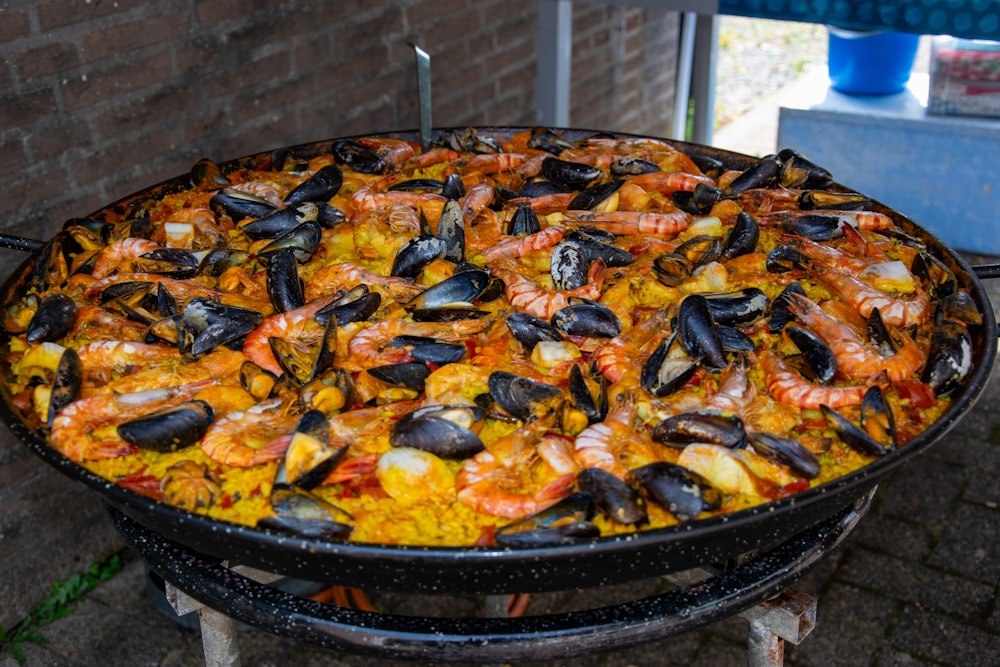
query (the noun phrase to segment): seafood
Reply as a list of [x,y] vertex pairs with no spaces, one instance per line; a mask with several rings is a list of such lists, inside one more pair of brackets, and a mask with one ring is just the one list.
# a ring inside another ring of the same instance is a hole
[[741,172],[658,139],[596,135],[572,142],[543,127],[509,136],[470,130],[437,131],[430,151],[406,140],[374,136],[328,142],[320,154],[292,149],[236,170],[201,160],[185,184],[72,221],[39,258],[27,288],[5,310],[10,405],[58,451],[101,476],[188,511],[311,539],[439,546],[556,544],[661,528],[735,511],[836,480],[910,441],[939,418],[969,380],[985,314],[957,275],[863,195],[832,187],[829,173],[792,151],[766,156]]

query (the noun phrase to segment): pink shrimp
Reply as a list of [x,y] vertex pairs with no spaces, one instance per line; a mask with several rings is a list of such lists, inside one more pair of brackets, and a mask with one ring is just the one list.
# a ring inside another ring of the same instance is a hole
[[408,161],[416,157],[419,147],[410,142],[395,139],[368,137],[357,138],[357,143],[375,152],[380,157],[393,169],[398,169]]
[[597,260],[591,264],[587,283],[573,290],[548,291],[540,287],[536,282],[512,269],[499,266],[493,267],[493,273],[506,282],[505,293],[508,300],[517,309],[547,320],[557,311],[569,305],[568,298],[575,296],[595,300],[599,300],[607,268],[602,260]]
[[163,249],[161,245],[147,239],[129,237],[110,244],[99,252],[92,269],[91,274],[94,278],[102,279],[116,272],[131,272],[135,266],[141,263],[141,255]]
[[99,394],[80,399],[64,407],[53,420],[50,439],[53,448],[76,462],[113,458],[138,452],[136,446],[124,440],[117,432],[117,426],[130,420],[162,408],[178,404],[193,397],[199,392],[211,385],[213,381],[202,381],[180,386],[122,394],[110,392]]
[[789,293],[789,308],[798,318],[817,332],[829,345],[837,360],[838,367],[846,377],[856,380],[863,380],[885,372],[892,381],[899,382],[912,376],[924,363],[925,355],[919,346],[908,336],[899,332],[904,343],[893,356],[884,357],[874,350],[867,347],[861,337],[852,329],[839,321],[806,297],[798,294]]
[[455,478],[455,485],[458,501],[479,512],[514,519],[522,518],[545,509],[570,493],[576,476],[575,472],[562,473],[561,454],[554,467],[545,458],[555,452],[538,446],[550,424],[544,419],[526,423],[516,431],[499,439],[488,449],[482,451],[465,461]]
[[492,203],[495,197],[495,190],[492,186],[480,184],[469,188],[460,202],[463,218],[466,224],[470,223],[485,209]]
[[933,311],[933,306],[927,293],[917,287],[915,296],[911,299],[890,296],[885,292],[869,285],[851,275],[831,270],[823,270],[816,273],[817,277],[837,292],[843,300],[849,303],[864,317],[869,317],[872,311],[877,308],[886,324],[893,326],[908,326],[928,322]]
[[371,288],[388,294],[400,302],[406,302],[422,292],[425,288],[407,279],[382,275],[366,269],[351,261],[327,265],[306,281],[305,295],[308,300],[318,299],[341,289],[349,289],[360,284],[366,284]]
[[333,295],[311,301],[300,308],[272,315],[266,318],[245,337],[243,352],[257,365],[277,375],[281,375],[284,371],[272,352],[269,339],[275,337],[287,340],[299,340],[308,344],[317,342],[323,335],[324,327],[315,321],[315,314],[334,299]]
[[410,354],[407,349],[400,347],[386,347],[395,337],[403,335],[432,337],[448,341],[464,340],[468,336],[481,332],[490,326],[492,320],[486,318],[449,322],[409,322],[396,319],[382,321],[359,331],[349,341],[349,359],[341,366],[347,370],[358,371],[372,366],[406,362],[410,360]]
[[651,351],[646,349],[652,343],[658,344],[660,339],[659,335],[664,329],[668,320],[666,308],[656,311],[647,319],[626,332],[611,339],[592,353],[591,358],[597,370],[610,382],[618,382],[630,371],[636,371],[641,368]]
[[660,171],[628,177],[628,181],[639,186],[648,192],[654,191],[668,197],[677,191],[693,191],[697,185],[702,183],[715,186],[715,182],[707,176],[682,172],[666,172]]
[[870,262],[852,256],[842,252],[830,246],[818,243],[804,237],[793,236],[787,239],[787,244],[799,250],[810,259],[825,268],[849,272],[855,274],[867,268]]
[[624,480],[631,469],[660,460],[656,453],[656,445],[646,433],[635,429],[635,405],[631,395],[619,393],[605,420],[589,425],[575,439],[575,458],[582,468],[599,468]]
[[383,208],[398,206],[418,207],[427,203],[439,203],[443,205],[446,199],[437,194],[400,191],[377,192],[369,189],[365,186],[354,193],[351,198],[351,203],[355,211],[371,211]]
[[758,356],[763,370],[769,394],[779,402],[805,409],[817,409],[824,404],[834,408],[860,404],[869,386],[825,386],[813,384],[788,366],[780,357],[765,349],[760,352]]
[[101,340],[83,345],[77,351],[85,376],[102,378],[106,382],[112,373],[128,373],[131,369],[178,363],[183,359],[177,347],[116,340]]
[[201,451],[213,461],[236,467],[250,467],[276,460],[283,455],[291,439],[282,437],[295,427],[298,417],[288,411],[288,405],[280,398],[256,404],[247,410],[230,413],[218,419],[211,425],[200,443]]
[[518,206],[524,204],[528,205],[536,214],[546,215],[552,213],[565,211],[570,203],[578,194],[570,191],[569,193],[556,193],[535,197],[519,197],[508,200],[507,205]]
[[238,183],[228,187],[231,189],[255,196],[268,202],[277,207],[283,207],[282,195],[271,185],[267,183],[252,181],[242,183]]
[[755,386],[749,379],[747,375],[748,359],[744,356],[740,356],[735,359],[722,371],[718,391],[706,401],[706,407],[736,413],[740,413],[748,406],[753,403],[756,396]]
[[490,153],[475,155],[463,158],[451,164],[448,170],[453,170],[462,175],[475,173],[487,175],[513,171],[522,166],[529,159],[525,155],[513,153]]
[[564,238],[566,230],[560,227],[550,226],[538,232],[521,236],[509,236],[498,242],[491,247],[486,249],[481,253],[486,260],[491,262],[504,257],[521,257],[530,252],[552,248]]
[[566,217],[572,221],[585,224],[617,235],[642,234],[652,234],[675,235],[687,229],[691,222],[691,217],[687,212],[676,210],[657,213],[649,212],[620,211],[604,213],[576,212],[572,211],[566,212]]
[[411,171],[419,169],[425,169],[432,166],[443,163],[449,163],[459,159],[461,155],[453,150],[439,147],[427,151],[421,154],[407,160],[402,167],[402,171]]

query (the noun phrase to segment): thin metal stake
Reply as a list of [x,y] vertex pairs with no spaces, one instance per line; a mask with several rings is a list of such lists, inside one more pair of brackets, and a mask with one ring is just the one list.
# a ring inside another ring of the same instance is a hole
[[428,150],[432,136],[431,132],[432,124],[431,80],[430,63],[430,56],[417,45],[410,43],[415,52],[417,69],[421,145],[424,151]]

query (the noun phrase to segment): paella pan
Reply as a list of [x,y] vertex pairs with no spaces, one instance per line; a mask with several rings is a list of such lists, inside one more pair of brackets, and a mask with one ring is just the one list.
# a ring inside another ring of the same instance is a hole
[[[703,147],[630,135],[520,128],[437,130],[433,147],[423,150],[405,133],[316,142],[219,164],[201,160],[189,173],[73,221],[8,282],[5,408],[8,424],[43,458],[94,487],[129,515],[200,551],[291,574],[378,588],[478,591],[546,589],[616,581],[712,561],[773,543],[841,510],[866,492],[877,478],[940,437],[980,392],[995,352],[992,311],[977,280],[961,259],[903,216],[834,184],[828,173],[791,151],[759,160]],[[534,584],[522,580],[526,561],[536,576]]]

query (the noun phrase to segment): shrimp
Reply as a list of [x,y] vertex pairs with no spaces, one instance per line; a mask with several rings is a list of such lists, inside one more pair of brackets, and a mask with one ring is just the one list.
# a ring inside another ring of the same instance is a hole
[[402,166],[402,171],[410,171],[427,168],[439,164],[447,162],[452,162],[459,159],[462,155],[450,149],[441,147],[429,150],[421,154],[408,159]]
[[447,341],[458,341],[484,330],[490,326],[491,320],[484,318],[449,322],[409,322],[396,319],[382,321],[359,331],[349,341],[349,359],[341,366],[347,370],[358,371],[376,365],[402,363],[410,359],[410,352],[402,347],[386,347],[386,345],[399,335],[432,337]]
[[615,403],[604,420],[590,425],[577,436],[574,444],[576,460],[582,468],[599,468],[624,480],[628,475],[629,470],[662,459],[656,453],[656,445],[644,431],[637,431],[634,425],[636,408],[631,395],[623,393],[617,396]]
[[869,317],[872,311],[877,308],[886,324],[893,326],[907,326],[924,323],[930,320],[933,310],[933,306],[927,293],[917,287],[915,296],[911,299],[893,297],[879,289],[872,287],[855,277],[831,270],[824,270],[817,273],[817,277],[837,292],[845,301],[849,303],[864,317]]
[[460,201],[463,219],[466,223],[470,223],[485,209],[492,203],[495,197],[495,188],[489,185],[479,184],[468,189],[464,197]]
[[691,215],[678,209],[656,213],[652,212],[619,211],[606,213],[574,212],[567,212],[566,217],[573,222],[585,224],[617,235],[646,234],[676,235],[688,228],[691,222]]
[[314,300],[341,289],[349,289],[359,284],[366,284],[371,288],[385,293],[400,302],[406,302],[422,292],[425,288],[408,279],[383,275],[367,270],[353,262],[342,262],[326,266],[306,281],[305,294],[307,299]]
[[373,192],[365,186],[352,195],[351,202],[355,211],[369,211],[396,206],[406,206],[414,208],[418,208],[428,203],[434,204],[441,208],[447,199],[439,195],[431,193],[420,193],[404,191]]
[[578,193],[570,192],[568,193],[556,193],[535,197],[519,197],[508,200],[507,204],[515,206],[527,204],[536,214],[546,215],[552,213],[565,211],[571,201],[576,197]]
[[521,257],[530,252],[552,248],[564,238],[566,229],[560,227],[550,226],[538,232],[521,236],[509,236],[482,251],[482,255],[486,260],[491,262],[506,257]]
[[113,338],[121,340],[145,340],[147,326],[118,315],[98,306],[82,306],[77,309],[76,319],[68,337],[92,340],[103,338]]
[[139,450],[136,446],[124,440],[117,432],[118,425],[162,408],[178,404],[191,398],[213,383],[208,380],[174,387],[119,394],[113,392],[98,394],[77,400],[63,408],[53,420],[50,438],[51,446],[75,462],[112,458],[132,454]]
[[251,467],[279,459],[288,447],[289,439],[282,437],[294,428],[298,417],[288,412],[286,403],[281,399],[270,399],[243,411],[232,412],[218,419],[209,428],[200,443],[201,450],[207,457],[219,463],[236,467]]
[[498,266],[493,268],[493,273],[505,281],[505,294],[511,305],[520,310],[547,320],[556,312],[569,305],[569,297],[581,297],[597,301],[600,297],[606,271],[605,263],[598,259],[592,263],[588,273],[588,280],[583,286],[572,290],[547,291],[539,286],[536,282],[516,271]]
[[722,372],[718,391],[706,401],[706,407],[735,413],[739,413],[754,401],[756,394],[756,389],[747,376],[748,360],[747,356],[739,356],[730,363]]
[[925,356],[920,347],[908,336],[902,332],[898,332],[904,343],[892,357],[884,357],[875,351],[867,348],[861,337],[853,330],[829,314],[809,299],[798,294],[789,293],[789,308],[798,318],[811,327],[828,343],[837,360],[838,367],[849,379],[860,380],[885,372],[892,381],[898,382],[910,377],[924,364]]
[[85,375],[100,378],[107,381],[113,373],[123,374],[137,368],[179,363],[183,359],[177,347],[116,340],[101,340],[83,345],[77,351]]
[[769,394],[779,402],[805,409],[817,409],[824,404],[834,408],[860,404],[869,386],[862,385],[848,386],[825,386],[813,384],[788,366],[780,357],[767,350],[761,350],[759,357]]
[[116,272],[129,272],[140,262],[141,256],[147,253],[163,249],[163,246],[148,239],[128,237],[107,246],[99,252],[95,260],[91,273],[94,278],[102,279]]
[[[557,451],[538,446],[550,425],[549,420],[540,419],[526,424],[465,461],[455,478],[455,487],[459,501],[477,512],[514,519],[522,518],[545,509],[570,493],[575,479],[575,472],[562,473],[562,456],[552,457]],[[554,467],[545,457],[553,458]]]
[[658,343],[661,338],[657,335],[662,332],[668,321],[666,308],[654,312],[650,317],[627,332],[613,338],[592,353],[591,358],[597,370],[611,383],[618,382],[630,372],[640,369],[649,353],[646,349],[652,341]]
[[788,239],[788,245],[799,250],[810,259],[825,268],[848,272],[854,274],[861,272],[869,266],[869,262],[842,252],[830,246],[818,243],[807,238],[795,236]]
[[315,314],[333,300],[335,296],[331,296],[314,300],[299,308],[265,317],[262,322],[247,335],[244,342],[243,351],[255,364],[279,376],[284,372],[271,350],[269,338],[276,337],[288,340],[301,340],[307,344],[317,342],[323,335],[324,327],[315,320]]
[[677,191],[693,191],[697,185],[702,183],[715,186],[715,182],[710,178],[704,175],[681,172],[666,172],[660,171],[628,177],[628,181],[642,188],[647,192],[654,191],[668,197]]
[[260,182],[250,181],[246,182],[233,184],[228,188],[255,196],[268,202],[276,207],[283,207],[283,199],[279,192],[270,184]]
[[526,155],[514,153],[490,153],[488,154],[479,154],[464,158],[454,162],[449,166],[449,171],[454,171],[462,175],[477,173],[487,175],[513,171],[522,166],[528,159]]
[[389,167],[394,170],[400,168],[409,161],[415,158],[418,150],[417,146],[409,142],[396,139],[368,137],[357,138],[357,143],[373,151],[386,162]]

